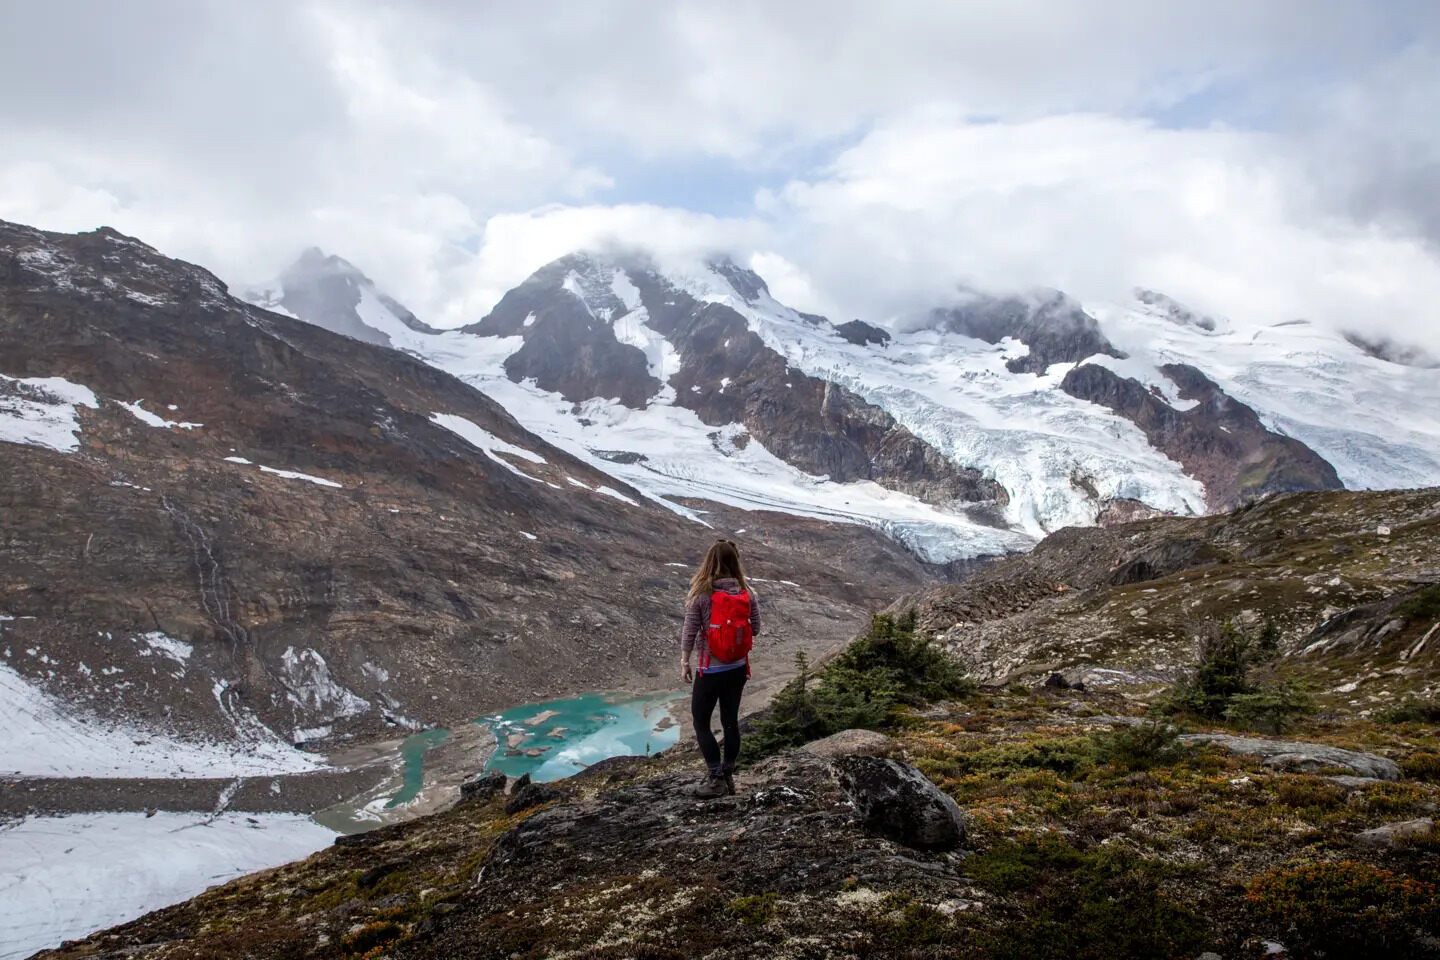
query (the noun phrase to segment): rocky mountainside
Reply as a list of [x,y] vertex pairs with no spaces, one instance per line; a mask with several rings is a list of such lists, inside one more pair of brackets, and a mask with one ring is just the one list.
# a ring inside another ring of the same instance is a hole
[[1055,291],[1002,299],[972,293],[889,330],[857,319],[839,325],[778,303],[761,277],[729,260],[663,265],[644,253],[574,253],[545,266],[505,296],[490,314],[461,331],[423,336],[381,310],[366,315],[395,345],[482,388],[531,430],[642,490],[868,523],[890,534],[927,561],[944,562],[1021,550],[1053,530],[1157,512],[1185,515],[1230,508],[1264,493],[1310,489],[1401,487],[1440,483],[1440,387],[1422,371],[1297,321],[1239,321],[1202,315],[1158,292],[1138,289],[1130,305],[1083,305]]
[[1001,299],[976,295],[955,306],[933,310],[930,322],[944,329],[992,344],[997,344],[1008,338],[1025,344],[1029,351],[1006,361],[1009,372],[1043,374],[1054,364],[1064,362],[1076,363],[1097,355],[1125,358],[1105,337],[1094,318],[1085,312],[1080,305],[1057,291],[1048,291],[1028,302],[1014,297]]
[[[880,657],[913,610],[917,631],[966,658],[982,684],[950,701],[904,705],[875,731],[846,731],[755,762],[737,777],[738,795],[703,802],[686,794],[695,766],[687,743],[652,758],[620,758],[549,786],[478,777],[449,812],[342,840],[305,861],[254,875],[42,956],[57,958],[623,957],[957,957],[996,960],[1041,956],[1143,960],[1159,957],[1425,958],[1440,954],[1436,815],[1440,805],[1440,609],[1440,490],[1380,494],[1329,492],[1275,496],[1231,514],[1064,531],[960,584],[923,591],[896,604],[897,618],[855,642]],[[1252,633],[1268,644],[1255,669],[1265,682],[1305,682],[1314,703],[1286,718],[1283,736],[1254,727],[1272,714],[1157,714],[1193,665],[1206,624]],[[822,675],[809,689],[845,690],[845,676]],[[775,719],[755,718],[750,737]]]
[[[707,428],[743,427],[746,435],[798,470],[842,483],[869,480],[935,504],[970,503],[999,508],[1007,502],[1004,489],[975,470],[952,463],[882,410],[836,384],[795,371],[747,325],[746,318],[729,305],[701,299],[643,263],[609,263],[584,256],[569,256],[546,266],[502,299],[490,315],[464,331],[483,336],[520,337],[524,345],[505,359],[505,372],[514,380],[533,379],[537,386],[577,403],[595,397],[618,399],[626,407],[639,408],[654,400],[692,411]],[[713,272],[751,297],[769,294],[763,280],[751,272],[726,262],[710,265]],[[815,316],[810,322],[828,327],[828,321]]]
[[[3,223],[0,228],[0,670],[6,723],[0,774],[119,776],[227,775],[313,767],[315,760],[288,745],[473,718],[487,710],[573,691],[663,688],[672,675],[681,594],[691,565],[716,534],[746,531],[784,663],[797,648],[822,649],[846,636],[866,609],[937,575],[877,532],[717,507],[657,500],[527,431],[493,400],[435,365],[237,301],[213,275],[108,229],[70,237]],[[334,261],[311,258],[348,295],[372,292]],[[860,585],[845,570],[866,570]],[[396,327],[426,337],[421,325]]]
[[1060,383],[1062,391],[1108,408],[1138,426],[1153,446],[1177,462],[1204,485],[1208,504],[1218,509],[1231,509],[1250,499],[1272,493],[1343,488],[1333,467],[1302,442],[1267,429],[1252,409],[1234,400],[1195,367],[1184,364],[1164,364],[1159,371],[1175,385],[1177,399],[1189,408],[1174,407],[1156,390],[1147,390],[1136,379],[1124,378],[1104,366],[1088,364],[1072,368]]

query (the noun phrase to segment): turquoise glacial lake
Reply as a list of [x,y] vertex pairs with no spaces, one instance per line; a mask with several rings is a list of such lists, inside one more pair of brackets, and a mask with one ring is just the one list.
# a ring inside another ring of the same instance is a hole
[[499,743],[485,769],[500,772],[517,777],[528,773],[534,781],[551,781],[573,775],[591,764],[613,756],[649,754],[667,748],[677,741],[681,726],[670,716],[669,705],[686,694],[639,697],[628,695],[589,694],[512,708],[475,721],[490,728]]
[[[494,733],[498,746],[484,768],[516,777],[529,773],[533,781],[551,781],[567,777],[600,760],[619,755],[643,755],[665,749],[677,741],[681,726],[670,716],[669,705],[686,693],[642,696],[595,693],[519,706],[473,721]],[[424,786],[425,755],[451,738],[450,730],[437,728],[410,735],[399,748],[403,759],[401,788],[385,803],[388,809],[413,801]]]

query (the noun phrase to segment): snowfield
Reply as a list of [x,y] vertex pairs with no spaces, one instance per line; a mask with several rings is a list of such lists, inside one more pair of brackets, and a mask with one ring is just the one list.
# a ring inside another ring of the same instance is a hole
[[214,885],[251,872],[299,859],[331,844],[335,833],[303,816],[278,814],[224,814],[205,824],[206,815],[160,812],[149,818],[141,813],[97,813],[27,819],[0,827],[0,960],[20,960],[35,952],[185,900]]
[[[41,690],[7,665],[0,663],[0,775],[44,777],[160,778],[253,776],[313,771],[324,766],[322,759],[294,749],[258,723],[236,724],[238,745],[184,741],[84,715]],[[167,655],[179,656],[181,645],[166,650]]]

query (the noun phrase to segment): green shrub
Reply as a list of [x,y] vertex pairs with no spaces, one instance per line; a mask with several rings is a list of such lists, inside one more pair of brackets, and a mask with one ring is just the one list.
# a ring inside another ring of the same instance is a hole
[[983,947],[983,955],[992,960],[1149,960],[1195,956],[1209,946],[1206,919],[1188,906],[1171,898],[1164,889],[1175,870],[1113,846],[1098,846],[1082,850],[1053,837],[1001,843],[966,862],[966,872],[982,887],[1003,895],[1020,907],[1021,917],[1004,924]]
[[1199,627],[1199,661],[1188,677],[1175,685],[1162,703],[1167,713],[1187,712],[1211,719],[1221,719],[1233,696],[1251,692],[1248,675],[1252,662],[1252,641],[1229,620],[1218,626],[1207,622]]
[[1395,724],[1411,722],[1424,723],[1440,723],[1440,700],[1431,699],[1423,700],[1409,698],[1377,713],[1376,718],[1380,723]]
[[1401,762],[1402,773],[1407,777],[1421,780],[1440,781],[1440,753],[1424,752],[1418,752],[1410,755]]
[[1295,719],[1314,713],[1314,700],[1304,689],[1291,682],[1282,682],[1247,693],[1233,695],[1224,712],[1225,719],[1235,724],[1271,733],[1282,733]]
[[749,763],[786,749],[851,728],[880,729],[894,722],[896,707],[962,696],[974,690],[961,665],[915,631],[914,611],[897,620],[885,615],[874,616],[869,633],[851,643],[817,675],[802,653],[796,657],[798,675],[777,694],[769,709],[747,732],[742,749],[742,762]]
[[1276,869],[1252,881],[1247,888],[1247,903],[1256,922],[1298,958],[1323,957],[1327,960],[1365,960],[1375,957],[1401,958],[1427,956],[1424,937],[1440,934],[1440,902],[1435,885],[1363,863],[1344,861]]
[[1090,737],[1078,737],[1034,739],[1022,743],[999,745],[953,757],[948,766],[947,775],[959,777],[969,774],[985,773],[1001,777],[1027,770],[1046,770],[1069,778],[1093,766],[1095,761],[1093,742]]
[[725,908],[726,915],[751,926],[759,926],[773,918],[776,912],[778,896],[774,893],[765,893],[758,895],[742,897],[730,901]]
[[1321,811],[1340,807],[1345,804],[1348,794],[1346,789],[1335,784],[1311,778],[1306,778],[1282,782],[1277,788],[1277,799],[1282,805],[1296,809],[1306,809]]
[[404,928],[389,920],[369,923],[346,935],[341,942],[343,947],[354,953],[364,953],[374,947],[392,942],[405,935]]
[[1395,613],[1408,620],[1433,621],[1440,618],[1440,584],[1433,584],[1417,590],[1403,601],[1397,608]]
[[1137,771],[1148,770],[1157,766],[1172,765],[1180,759],[1184,750],[1178,739],[1178,732],[1170,725],[1151,722],[1145,724],[1094,736],[1094,752],[1096,759],[1122,769]]
[[1313,712],[1314,701],[1301,687],[1289,682],[1258,687],[1251,682],[1250,673],[1254,666],[1278,656],[1278,630],[1267,622],[1255,636],[1245,633],[1230,620],[1218,625],[1210,621],[1196,627],[1200,638],[1197,665],[1157,703],[1156,709],[1163,714],[1193,714],[1209,720],[1221,720],[1270,732],[1281,732],[1296,718]]

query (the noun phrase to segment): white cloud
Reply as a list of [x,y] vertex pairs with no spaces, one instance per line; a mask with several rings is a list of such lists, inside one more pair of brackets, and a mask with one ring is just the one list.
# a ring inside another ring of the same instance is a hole
[[[573,248],[620,241],[684,259],[722,248],[752,262],[782,299],[838,318],[881,318],[929,304],[963,281],[991,289],[1048,284],[1084,297],[1112,297],[1145,283],[1213,312],[1280,319],[1301,315],[1437,345],[1436,325],[1440,142],[1429,116],[1440,87],[1438,9],[1432,2],[1324,0],[1158,4],[1141,0],[1031,0],[1002,4],[819,2],[663,5],[627,0],[532,7],[431,2],[169,2],[129,6],[59,1],[0,10],[0,35],[29,38],[0,59],[0,85],[25,94],[0,102],[0,216],[69,231],[107,223],[241,283],[271,276],[300,248],[314,243],[354,261],[425,319],[446,325],[473,321],[534,267]],[[711,175],[783,183],[727,218],[704,213]],[[648,203],[644,172],[660,162],[681,173],[695,161],[694,210]],[[604,203],[614,181],[633,203]]]
[[763,204],[783,238],[781,245],[827,296],[877,318],[925,308],[959,281],[1001,291],[1040,285],[1056,286],[1082,298],[1120,299],[1135,285],[1153,286],[1205,310],[1274,322],[1303,317],[1347,329],[1382,329],[1440,347],[1434,305],[1440,302],[1440,256],[1423,239],[1333,217],[1327,207],[1315,205],[1301,169],[1268,135],[1217,129],[1164,130],[1147,122],[1076,114],[1011,124],[971,124],[932,112],[883,126],[846,152],[818,179],[793,181]]

